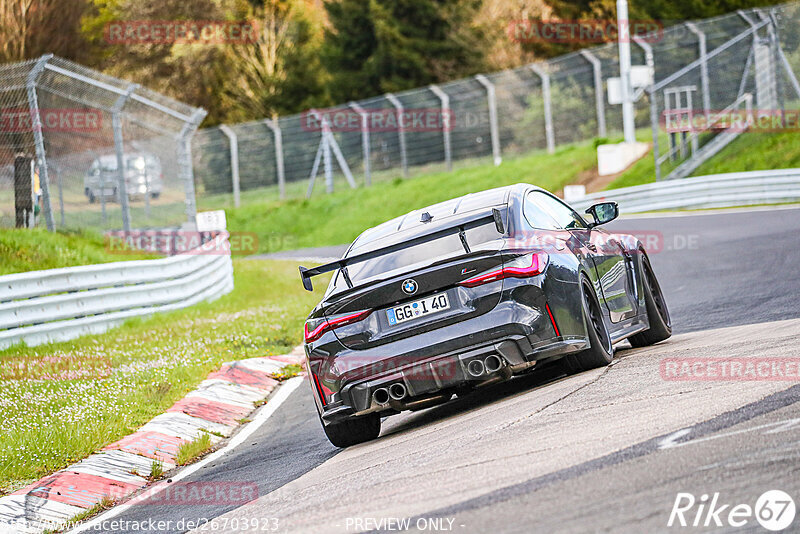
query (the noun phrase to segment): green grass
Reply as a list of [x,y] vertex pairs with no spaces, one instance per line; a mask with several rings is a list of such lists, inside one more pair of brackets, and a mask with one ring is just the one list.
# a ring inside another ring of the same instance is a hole
[[[765,133],[745,132],[716,155],[699,167],[691,176],[700,176],[713,174],[800,167],[800,139],[796,132],[787,132]],[[613,189],[655,182],[655,166],[652,154],[648,154],[623,173],[605,188]],[[667,162],[662,167],[662,176],[666,176],[674,168]],[[662,135],[661,144],[662,150],[666,150],[668,143],[666,135]]]
[[212,445],[209,434],[204,433],[192,441],[183,444],[179,447],[176,458],[177,465],[185,465],[193,461],[211,449]]
[[163,462],[156,460],[152,460],[150,472],[148,476],[149,480],[154,481],[159,479],[163,476],[164,470]]
[[129,322],[106,333],[65,342],[33,347],[15,346],[0,352],[0,492],[7,492],[64,467],[129,434],[176,402],[225,361],[285,353],[302,341],[303,320],[319,296],[301,290],[295,263],[235,259],[235,291],[213,302],[200,304],[187,309]]
[[258,238],[258,251],[267,252],[350,242],[363,230],[412,210],[469,193],[521,182],[533,183],[549,190],[557,190],[570,183],[581,173],[591,169],[596,165],[596,151],[593,141],[560,147],[554,155],[541,152],[506,160],[499,166],[487,164],[463,168],[453,172],[439,172],[411,179],[397,179],[377,183],[370,187],[353,190],[339,188],[330,196],[319,192],[309,200],[265,201],[251,200],[241,207],[227,210],[228,227],[231,231],[254,232]]
[[800,167],[800,136],[797,132],[752,133],[747,132],[741,135],[713,158],[703,164],[693,175],[698,176],[711,174]]
[[132,253],[120,254],[107,250],[103,236],[93,232],[57,232],[53,233],[41,228],[32,229],[0,229],[0,275],[36,270],[129,260],[153,258],[158,256]]

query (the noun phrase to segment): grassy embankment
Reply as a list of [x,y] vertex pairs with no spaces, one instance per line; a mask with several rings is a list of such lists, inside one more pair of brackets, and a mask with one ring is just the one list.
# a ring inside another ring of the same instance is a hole
[[235,291],[216,301],[146,319],[134,320],[104,334],[84,337],[71,341],[33,347],[16,346],[0,352],[0,493],[6,492],[63,467],[134,431],[148,420],[164,411],[193,388],[224,361],[286,353],[301,341],[303,320],[319,295],[303,292],[293,263],[235,260]]
[[91,264],[153,258],[158,256],[131,253],[119,254],[107,249],[102,235],[94,232],[49,232],[42,228],[33,229],[0,229],[0,275],[36,270],[49,269]]
[[[272,199],[260,200],[256,191],[250,192],[240,208],[227,208],[230,230],[253,232],[258,236],[260,253],[348,243],[365,229],[412,210],[468,193],[520,182],[531,183],[552,191],[560,190],[563,186],[582,180],[596,168],[596,153],[594,141],[559,147],[554,155],[542,151],[507,159],[498,167],[490,163],[458,169],[452,172],[438,172],[409,179],[396,179],[379,182],[368,188],[361,187],[355,190],[339,187],[334,194],[326,195],[319,191],[309,200],[294,199],[282,201]],[[749,170],[800,167],[800,144],[795,133],[754,133],[742,135],[719,154],[700,167],[694,174],[698,175]],[[653,157],[648,154],[605,186],[610,189],[653,182],[655,178]],[[666,164],[663,172],[670,172]]]

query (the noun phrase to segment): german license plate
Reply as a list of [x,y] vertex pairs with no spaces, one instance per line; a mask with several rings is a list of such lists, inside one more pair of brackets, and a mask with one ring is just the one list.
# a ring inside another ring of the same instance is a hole
[[446,310],[450,308],[450,304],[446,293],[440,293],[426,298],[404,304],[390,309],[386,311],[389,325],[396,325],[415,318],[431,315]]

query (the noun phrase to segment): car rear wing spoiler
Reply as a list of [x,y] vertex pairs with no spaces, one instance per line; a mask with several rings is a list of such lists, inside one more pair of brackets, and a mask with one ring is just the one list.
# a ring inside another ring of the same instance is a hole
[[502,215],[499,209],[493,208],[490,213],[482,215],[474,219],[458,223],[418,237],[405,241],[343,259],[310,269],[300,266],[299,269],[304,289],[308,291],[313,291],[313,286],[311,282],[312,277],[342,268],[347,285],[352,288],[352,283],[346,273],[346,267],[355,264],[445,237],[449,235],[458,234],[466,252],[470,252],[465,233],[467,230],[493,223],[501,235],[505,233],[505,229]]

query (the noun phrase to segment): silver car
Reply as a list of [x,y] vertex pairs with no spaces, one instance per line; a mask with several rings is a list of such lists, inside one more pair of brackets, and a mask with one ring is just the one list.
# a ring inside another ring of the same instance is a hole
[[[150,198],[158,198],[163,188],[163,179],[161,162],[157,156],[147,153],[135,153],[124,155],[125,184],[128,196],[131,199],[142,197],[149,193]],[[118,187],[119,181],[117,169],[117,158],[114,154],[99,156],[92,163],[84,178],[84,192],[91,204],[102,197],[113,200],[118,200]]]

